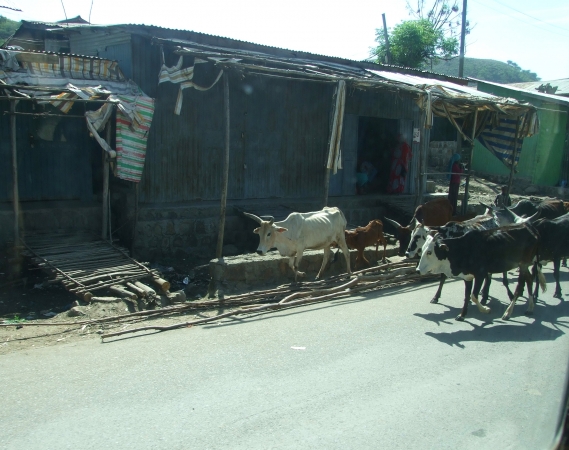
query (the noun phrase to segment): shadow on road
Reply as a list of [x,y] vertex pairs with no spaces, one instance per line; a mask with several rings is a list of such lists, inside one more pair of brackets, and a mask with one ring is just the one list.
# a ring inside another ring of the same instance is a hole
[[[491,308],[490,314],[483,314],[470,302],[469,311],[464,323],[468,323],[473,328],[469,330],[463,329],[451,332],[429,332],[425,334],[438,340],[443,343],[461,348],[465,347],[464,343],[470,341],[503,342],[547,341],[556,339],[565,333],[565,329],[569,329],[569,294],[564,293],[561,300],[552,298],[554,290],[554,280],[552,270],[544,271],[548,290],[544,293],[540,292],[539,297],[532,315],[527,318],[524,314],[527,307],[527,297],[522,297],[517,301],[512,318],[507,321],[500,319],[509,305],[491,296],[488,304]],[[426,314],[417,313],[413,315],[438,324],[453,324],[462,306],[462,299],[458,299],[451,305],[441,302],[432,307],[443,306],[447,308],[442,312],[434,312]],[[561,282],[569,281],[569,272],[561,271],[560,278]],[[485,322],[480,325],[478,321]]]

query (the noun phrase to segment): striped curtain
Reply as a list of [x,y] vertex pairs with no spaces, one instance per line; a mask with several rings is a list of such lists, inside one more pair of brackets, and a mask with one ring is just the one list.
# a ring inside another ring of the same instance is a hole
[[118,97],[123,107],[118,106],[116,117],[116,140],[117,160],[116,177],[133,182],[139,182],[142,176],[146,152],[147,139],[154,112],[154,99],[144,96],[130,96],[120,95]]
[[522,134],[519,130],[519,136],[516,142],[516,126],[519,120],[519,117],[511,117],[503,115],[499,115],[493,120],[488,120],[482,132],[478,136],[478,141],[500,160],[506,167],[511,168],[514,160],[514,168],[518,163],[523,142]]

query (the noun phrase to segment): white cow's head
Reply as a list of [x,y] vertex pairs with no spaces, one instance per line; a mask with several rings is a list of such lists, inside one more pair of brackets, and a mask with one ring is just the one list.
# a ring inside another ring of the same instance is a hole
[[256,215],[244,212],[244,215],[258,222],[260,226],[252,231],[257,234],[258,234],[260,238],[259,245],[256,252],[260,255],[265,255],[271,248],[275,247],[275,242],[277,237],[277,233],[288,231],[287,228],[279,227],[275,226],[273,216],[267,222]]
[[406,254],[405,254],[407,258],[413,258],[418,255],[421,256],[422,248],[428,236],[429,228],[422,224],[418,224],[411,234],[411,239],[407,248]]
[[422,275],[431,274],[438,274],[443,273],[450,278],[452,275],[449,258],[448,260],[449,251],[448,247],[440,240],[440,236],[436,236],[429,235],[427,238],[425,243],[422,248],[422,254],[416,270]]

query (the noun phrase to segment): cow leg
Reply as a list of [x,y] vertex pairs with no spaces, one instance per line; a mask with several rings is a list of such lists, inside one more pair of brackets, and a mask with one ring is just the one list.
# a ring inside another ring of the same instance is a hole
[[438,303],[438,301],[441,295],[443,285],[444,285],[446,278],[447,278],[445,274],[441,273],[440,278],[439,286],[435,295],[431,300],[430,303],[434,303],[434,304]]
[[[527,266],[524,272],[524,268],[520,267],[519,271],[518,282],[514,294],[513,298],[511,300],[510,304],[503,315],[501,320],[508,320],[511,316],[516,302],[518,298],[523,290],[523,285],[525,278],[525,271],[527,271]],[[529,292],[529,297],[531,300],[531,310],[533,310],[533,297],[531,288]]]
[[[554,277],[556,285],[555,290],[553,297],[561,299],[562,297],[561,289],[559,280],[560,266],[560,259],[558,258],[554,258],[553,265],[554,263]],[[537,281],[536,283],[536,291],[537,289]]]
[[469,303],[472,290],[473,280],[466,280],[464,281],[465,287],[464,301],[461,313],[454,319],[458,321],[463,321],[467,313]]
[[535,304],[532,290],[532,286],[533,278],[529,271],[529,269],[527,266],[522,269],[520,267],[520,272],[523,272],[523,278],[525,278],[526,287],[528,291],[528,306],[525,315],[533,315],[533,311]]
[[475,277],[474,286],[472,293],[471,298],[478,308],[479,311],[486,314],[492,310],[490,308],[480,303],[478,299],[479,294],[482,287],[483,282],[487,279],[488,275],[487,273],[483,276],[479,276]]
[[304,252],[304,248],[300,248],[296,250],[296,255],[294,259],[294,270],[295,276],[294,281],[296,281],[296,277],[298,276],[302,278],[306,275],[305,273],[298,270],[300,266],[300,261],[302,261],[302,255]]
[[567,259],[565,258],[563,258],[561,266],[563,267],[567,267]]
[[316,280],[320,279],[321,276],[325,269],[329,259],[330,253],[330,247],[328,246],[329,247],[324,247],[324,249],[322,265],[316,277]]
[[365,248],[357,251],[359,252],[357,253],[361,254],[360,262],[362,259],[368,267],[369,266],[371,265],[369,261],[366,257],[365,259],[365,253],[364,255]]
[[350,266],[350,255],[349,250],[345,241],[344,234],[341,234],[339,241],[338,239],[338,244],[342,251],[344,255],[346,263],[347,271],[348,275],[352,276],[352,272]]
[[491,274],[487,274],[486,279],[485,277],[484,284],[482,290],[482,297],[480,302],[482,305],[486,305],[488,300],[489,294],[489,289],[491,284],[491,280],[492,280]]
[[[514,294],[511,291],[509,287],[508,273],[507,272],[503,272],[502,275],[502,282],[505,287],[506,288],[509,299],[511,300],[514,298]],[[522,295],[523,293],[523,286],[522,288],[522,292],[518,295]]]

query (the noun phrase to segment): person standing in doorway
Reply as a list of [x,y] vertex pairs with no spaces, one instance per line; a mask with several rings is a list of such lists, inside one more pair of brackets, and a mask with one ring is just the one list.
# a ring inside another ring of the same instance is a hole
[[446,176],[450,180],[449,187],[448,199],[452,206],[452,214],[456,216],[457,210],[457,206],[459,190],[460,187],[461,175],[464,171],[464,166],[460,163],[461,155],[455,152],[452,156],[449,162],[447,172],[452,172]]
[[412,156],[412,152],[411,148],[403,138],[402,134],[399,134],[396,144],[392,151],[389,181],[387,188],[387,193],[403,193],[405,188],[405,182]]

